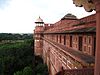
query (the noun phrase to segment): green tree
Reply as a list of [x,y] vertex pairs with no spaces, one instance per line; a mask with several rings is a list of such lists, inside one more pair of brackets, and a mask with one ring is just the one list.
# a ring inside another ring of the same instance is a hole
[[23,71],[23,75],[33,75],[33,73],[32,68],[31,68],[28,66],[24,68]]
[[23,75],[23,72],[21,71],[17,71],[17,72],[13,74],[15,75]]
[[48,65],[44,64],[41,63],[37,65],[35,71],[36,69],[36,75],[48,75],[48,71],[47,66]]
[[13,75],[14,73],[14,72],[22,70],[25,66],[33,66],[33,57],[34,59],[33,52],[31,43],[30,39],[28,42],[28,40],[24,40],[24,42],[19,42],[11,43],[7,43],[3,45],[0,45],[0,75]]

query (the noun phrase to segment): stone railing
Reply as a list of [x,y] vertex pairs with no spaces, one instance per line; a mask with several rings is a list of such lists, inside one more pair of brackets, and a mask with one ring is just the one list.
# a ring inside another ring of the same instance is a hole
[[85,68],[83,69],[74,69],[70,70],[72,69],[66,70],[64,70],[57,73],[56,75],[94,75],[94,69],[90,68]]

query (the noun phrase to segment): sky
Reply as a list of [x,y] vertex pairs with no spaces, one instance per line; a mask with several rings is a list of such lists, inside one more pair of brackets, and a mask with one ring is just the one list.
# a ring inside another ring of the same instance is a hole
[[36,25],[34,24],[36,23],[34,23],[39,16],[42,18],[45,23],[54,23],[58,21],[65,15],[69,13],[71,13],[79,18],[81,18],[95,13],[95,11],[91,12],[86,12],[83,7],[77,7],[74,5],[72,0],[0,0],[0,33],[33,33],[33,31]]

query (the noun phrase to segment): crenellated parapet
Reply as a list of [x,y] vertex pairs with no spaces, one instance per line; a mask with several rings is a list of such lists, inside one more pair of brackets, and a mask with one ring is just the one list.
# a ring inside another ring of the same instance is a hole
[[[71,19],[67,19],[63,20],[65,19],[62,20],[62,19],[54,24],[53,26],[54,27],[47,30],[43,32],[45,33],[62,33],[66,31],[69,31],[77,29],[86,28],[91,27],[95,27],[96,26],[96,22],[95,15],[94,13],[93,15],[79,19],[73,19],[75,20]],[[63,16],[63,18],[64,18],[64,17]]]

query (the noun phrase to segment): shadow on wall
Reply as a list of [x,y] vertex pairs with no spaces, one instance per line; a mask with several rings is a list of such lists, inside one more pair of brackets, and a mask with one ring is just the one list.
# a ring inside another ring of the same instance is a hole
[[83,69],[75,69],[69,70],[71,69],[67,70],[63,70],[57,73],[56,75],[94,75],[94,69],[90,68],[85,68]]
[[35,75],[49,75],[48,69],[47,65],[43,63],[43,59],[39,56],[35,56]]

